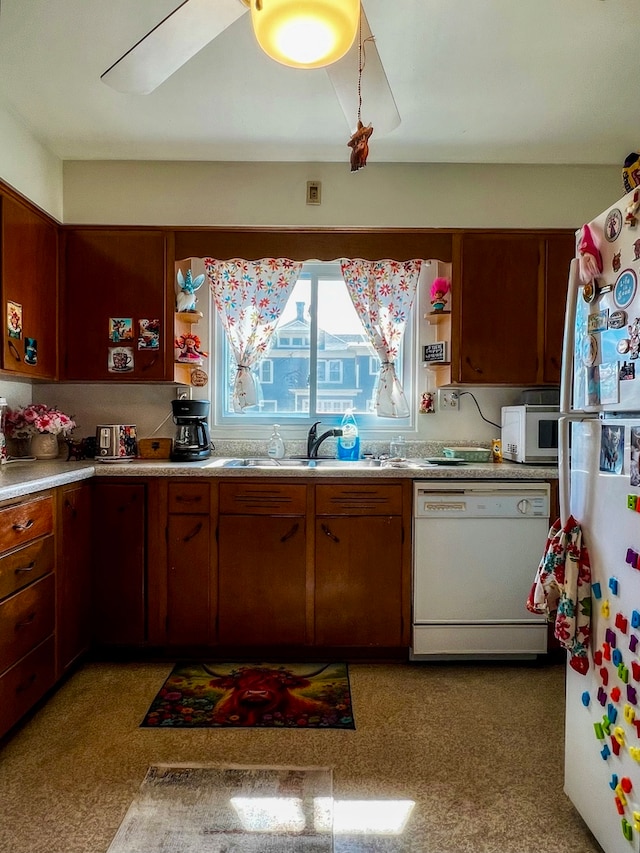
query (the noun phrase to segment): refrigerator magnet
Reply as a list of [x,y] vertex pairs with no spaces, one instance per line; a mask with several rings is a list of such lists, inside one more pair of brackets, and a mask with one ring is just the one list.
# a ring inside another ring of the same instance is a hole
[[612,330],[617,330],[623,328],[627,323],[627,315],[626,311],[620,310],[616,310],[618,311],[611,312],[608,319],[608,328]]
[[129,341],[133,340],[133,318],[109,318],[109,340],[115,343],[122,341]]
[[632,302],[636,292],[637,284],[637,277],[635,271],[631,269],[626,269],[618,276],[613,289],[613,296],[616,307],[622,309],[627,307]]
[[633,246],[634,256],[634,260],[640,260],[640,239],[635,241],[634,240]]
[[620,368],[619,373],[619,377],[620,381],[632,380],[635,379],[635,365],[631,362],[630,364],[625,361]]
[[624,427],[619,425],[604,424],[601,429],[600,471],[607,473],[620,474],[622,470],[624,451]]
[[613,208],[607,215],[605,222],[604,229],[605,238],[609,242],[615,242],[620,234],[622,227],[622,212],[617,208]]
[[621,267],[621,250],[620,252],[615,253],[612,260],[612,268],[614,272],[618,272]]
[[597,340],[593,334],[588,334],[583,338],[582,345],[582,359],[584,364],[588,367],[594,365],[598,354],[598,344]]
[[608,328],[608,317],[609,313],[608,309],[604,309],[594,314],[589,314],[587,321],[587,329],[589,333],[601,332]]
[[21,305],[12,301],[7,301],[7,333],[9,338],[20,339],[22,336],[22,330],[23,310]]
[[587,406],[597,406],[600,402],[600,392],[599,369],[597,365],[587,368]]
[[619,402],[618,362],[610,362],[599,365],[600,399],[601,405],[608,404],[614,404]]

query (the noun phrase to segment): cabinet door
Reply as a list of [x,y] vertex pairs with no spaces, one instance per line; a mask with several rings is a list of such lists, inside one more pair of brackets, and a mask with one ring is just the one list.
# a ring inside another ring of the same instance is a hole
[[[64,230],[63,301],[64,327],[63,331],[61,368],[64,378],[71,380],[146,381],[173,378],[173,293],[169,309],[166,282],[167,255],[165,233],[149,230],[80,229]],[[138,322],[142,319],[160,320],[160,349],[138,349]],[[132,320],[133,340],[110,340],[109,318]],[[108,371],[109,350],[123,347],[132,348],[133,362],[123,364],[122,372]]]
[[[56,223],[14,199],[4,196],[2,200],[2,277],[3,351],[2,368],[7,371],[35,378],[55,379],[57,374],[57,324],[58,274],[58,227]],[[9,336],[6,314],[8,302],[17,303],[22,316],[20,337]],[[25,346],[27,337],[36,341],[36,356],[32,345],[26,352]]]
[[562,349],[564,317],[570,263],[575,254],[575,236],[571,234],[561,234],[548,237],[546,241],[544,339],[543,382],[559,385]]
[[403,643],[402,606],[402,579],[403,547],[402,518],[398,516],[353,517],[343,516],[339,517],[325,516],[316,519],[315,614],[315,644],[322,646],[365,646],[398,647]]
[[145,639],[145,488],[143,483],[116,483],[95,481],[93,485],[93,590],[93,629],[95,642],[99,645],[141,645]]
[[215,613],[212,591],[210,548],[210,520],[208,515],[169,515],[168,532],[166,643],[170,645],[209,645],[212,641],[212,612]]
[[219,519],[218,567],[219,575],[219,643],[246,646],[258,645],[304,644],[306,637],[306,565],[305,516],[221,515]]
[[91,636],[91,486],[87,483],[62,486],[58,491],[58,517],[56,590],[57,673],[59,677],[83,653],[89,648]]
[[538,328],[541,237],[533,235],[465,234],[462,245],[462,262],[459,337],[457,341],[454,371],[454,378],[461,383],[518,384],[535,384],[537,380],[538,354]]

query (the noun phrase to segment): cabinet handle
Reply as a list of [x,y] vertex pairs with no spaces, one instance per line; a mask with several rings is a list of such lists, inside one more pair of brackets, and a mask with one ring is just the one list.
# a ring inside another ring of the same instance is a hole
[[16,361],[20,362],[22,360],[20,354],[17,349],[12,340],[8,340],[8,347],[14,357]]
[[466,363],[470,366],[473,371],[479,374],[480,374],[484,373],[482,369],[473,365],[469,357],[467,355],[466,359]]
[[17,523],[13,525],[13,530],[17,532],[22,532],[27,530],[31,528],[34,523],[34,519],[29,519],[25,524],[21,524]]
[[31,563],[24,567],[19,567],[14,570],[15,574],[31,572],[35,565],[35,560],[31,562]]
[[183,542],[188,542],[200,533],[203,527],[202,522],[199,522],[193,529],[190,533],[183,537]]
[[25,682],[23,682],[16,687],[16,693],[20,693],[26,691],[36,680],[36,673],[32,673]]
[[334,534],[332,532],[325,524],[321,524],[321,528],[322,532],[334,542],[339,543],[340,541],[338,537]]
[[20,622],[16,623],[15,628],[17,630],[28,626],[32,624],[36,617],[36,611],[32,611],[25,619]]
[[550,360],[553,367],[555,368],[559,368],[559,363],[557,359],[553,355]]
[[283,543],[285,542],[296,534],[299,528],[299,524],[295,522],[291,529],[281,537],[280,541]]
[[201,501],[202,497],[198,495],[199,496],[192,496],[176,495],[176,502],[192,503],[196,503]]
[[67,498],[64,505],[65,509],[69,510],[72,518],[76,518],[77,512],[75,508]]
[[147,363],[142,365],[141,370],[144,371],[149,369],[157,362],[158,356],[156,355]]

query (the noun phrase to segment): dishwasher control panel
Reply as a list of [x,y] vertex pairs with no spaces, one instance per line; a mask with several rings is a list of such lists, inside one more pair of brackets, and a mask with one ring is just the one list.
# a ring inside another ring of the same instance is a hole
[[415,518],[428,517],[509,518],[549,518],[549,490],[547,484],[539,484],[528,488],[521,483],[515,484],[484,484],[480,487],[455,485],[442,488],[436,483],[420,483],[415,485],[414,500],[414,514]]

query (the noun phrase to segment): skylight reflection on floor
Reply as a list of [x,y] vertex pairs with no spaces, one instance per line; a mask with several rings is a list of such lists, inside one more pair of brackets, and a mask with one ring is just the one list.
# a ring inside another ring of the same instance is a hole
[[[313,815],[314,831],[319,833],[332,831],[336,834],[400,835],[404,830],[415,804],[413,800],[336,800],[320,797],[314,799]],[[306,826],[302,800],[298,798],[274,797],[235,797],[230,800],[245,830],[249,832],[303,832]]]

